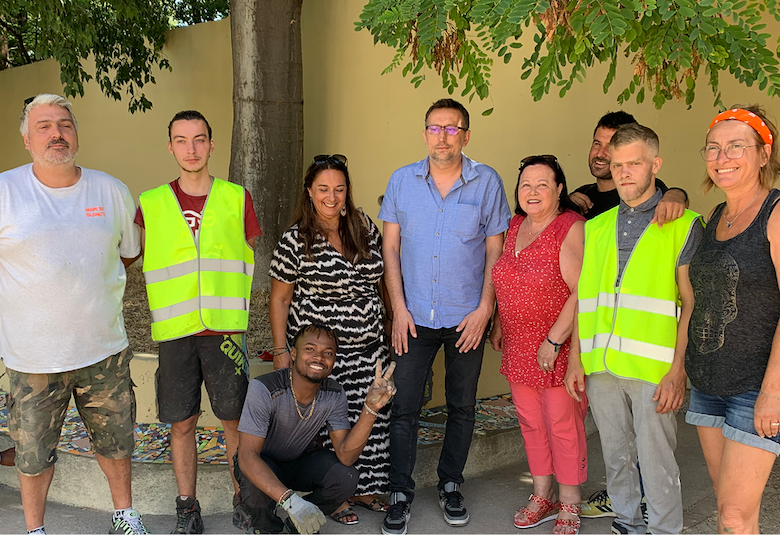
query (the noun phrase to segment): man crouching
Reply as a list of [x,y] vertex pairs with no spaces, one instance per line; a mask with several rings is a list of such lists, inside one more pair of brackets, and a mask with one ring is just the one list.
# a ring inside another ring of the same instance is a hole
[[[241,502],[239,527],[250,533],[281,533],[286,524],[289,533],[315,533],[326,521],[325,514],[330,515],[355,492],[359,474],[352,466],[364,448],[378,411],[392,398],[395,388],[390,380],[396,363],[391,363],[386,373],[382,374],[381,363],[377,363],[376,377],[368,391],[362,412],[354,427],[350,430],[346,396],[342,388],[335,380],[328,378],[335,364],[337,341],[332,331],[323,325],[304,325],[295,336],[291,353],[292,367],[275,371],[257,378],[250,383],[238,429],[240,433],[235,475],[240,487]],[[334,451],[317,446],[316,439],[323,426],[327,427]],[[280,507],[288,518],[284,521],[276,514]],[[294,490],[309,492],[304,500]]]

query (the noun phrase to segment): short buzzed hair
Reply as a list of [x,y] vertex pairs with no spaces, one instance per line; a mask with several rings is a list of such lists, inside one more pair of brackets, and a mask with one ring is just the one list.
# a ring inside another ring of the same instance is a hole
[[610,148],[618,148],[640,140],[653,149],[657,154],[660,146],[659,139],[656,133],[651,129],[637,123],[631,123],[622,126],[615,132],[610,142]]
[[297,349],[297,344],[306,332],[312,332],[320,334],[324,334],[332,339],[334,343],[335,349],[338,349],[338,340],[336,334],[331,328],[323,324],[314,323],[316,324],[304,323],[295,334],[291,345]]
[[433,103],[426,112],[425,119],[426,127],[428,126],[427,122],[430,115],[435,109],[453,109],[461,113],[463,121],[463,128],[469,131],[470,125],[470,121],[469,114],[465,107],[459,102],[453,99],[445,98],[446,99],[441,99]]
[[203,114],[195,110],[185,110],[179,112],[173,117],[168,126],[169,142],[171,139],[171,130],[173,125],[176,121],[185,120],[200,120],[204,122],[207,128],[209,142],[212,137],[212,129],[210,125],[206,119]]
[[24,106],[20,121],[20,133],[24,136],[29,135],[29,113],[35,108],[41,106],[58,106],[68,111],[74,124],[74,127],[78,133],[78,124],[72,109],[72,104],[66,99],[59,95],[42,93],[38,95]]

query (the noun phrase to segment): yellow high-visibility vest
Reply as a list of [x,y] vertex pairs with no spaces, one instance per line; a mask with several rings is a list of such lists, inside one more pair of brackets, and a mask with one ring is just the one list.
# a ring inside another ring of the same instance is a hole
[[700,215],[687,209],[682,217],[659,228],[654,224],[649,225],[637,243],[625,268],[620,284],[616,286],[618,265],[617,236],[617,224],[618,206],[586,223],[583,264],[578,286],[578,321],[581,361],[586,375],[605,372],[621,377],[636,379],[657,385],[670,368],[675,350],[680,299],[676,278],[678,259],[688,239],[692,226]]
[[168,184],[143,193],[139,198],[145,224],[145,244],[143,268],[152,320],[152,338],[156,341],[172,340],[207,330],[229,332],[246,331],[254,265],[254,252],[246,241],[244,221],[246,193],[243,187],[215,178],[204,206],[196,241],[172,189]]

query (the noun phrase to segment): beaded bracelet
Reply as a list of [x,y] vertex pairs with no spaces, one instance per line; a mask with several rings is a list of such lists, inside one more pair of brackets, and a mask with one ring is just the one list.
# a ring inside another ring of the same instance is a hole
[[280,498],[278,502],[277,503],[279,507],[283,507],[287,500],[291,499],[290,498],[294,493],[295,492],[291,489],[287,489]]
[[368,403],[364,403],[364,406],[367,412],[368,412],[374,416],[377,417],[379,416],[379,413],[371,409],[367,404]]

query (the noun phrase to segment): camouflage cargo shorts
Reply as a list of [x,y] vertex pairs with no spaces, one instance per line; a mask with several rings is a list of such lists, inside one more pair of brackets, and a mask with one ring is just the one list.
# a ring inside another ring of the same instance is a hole
[[16,466],[21,473],[30,476],[40,475],[57,461],[57,447],[67,409],[72,395],[77,409],[90,437],[93,451],[106,458],[116,460],[130,457],[134,449],[134,430],[136,411],[135,397],[129,367],[133,352],[127,349],[90,366],[67,372],[47,374],[31,374],[8,369],[10,382],[9,431],[17,446]]

